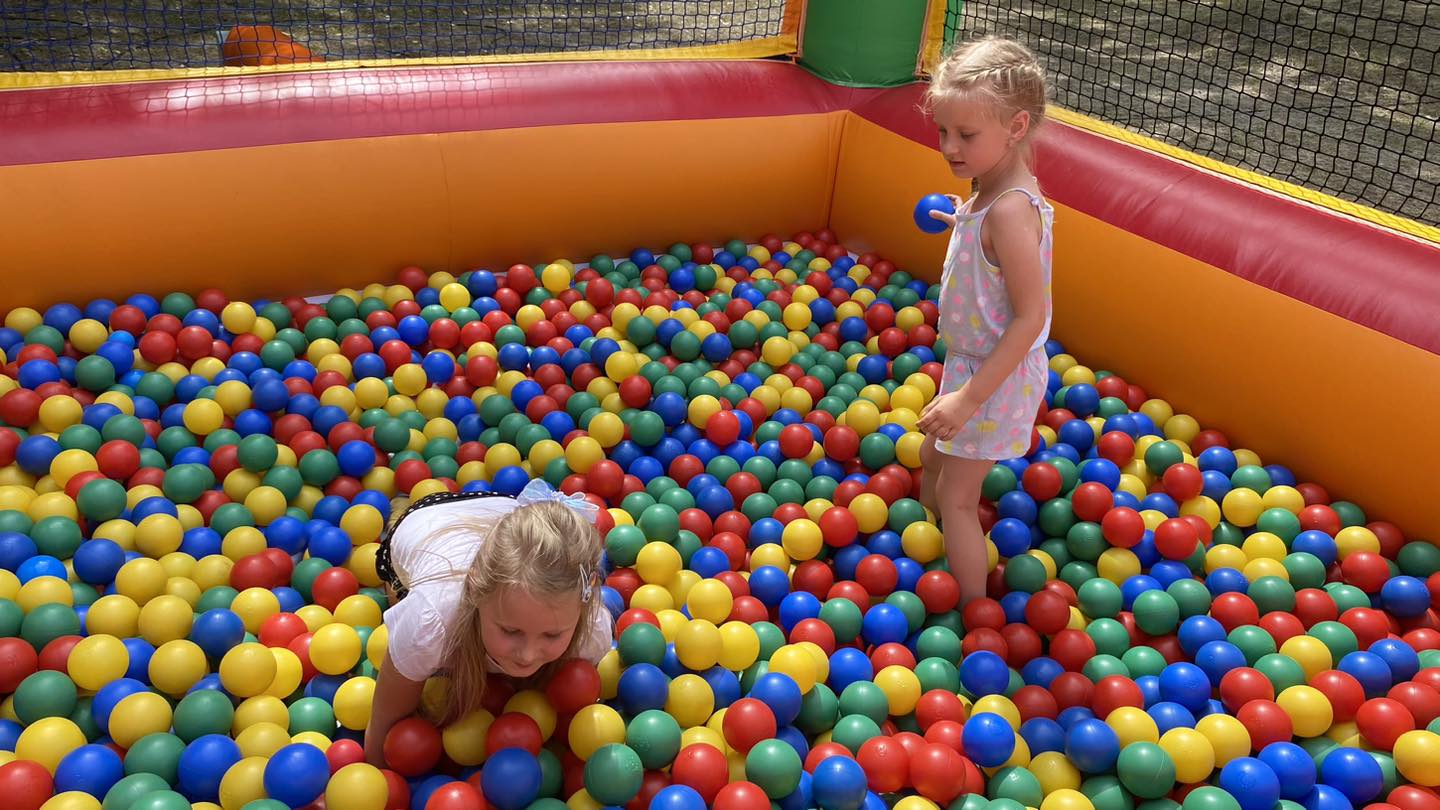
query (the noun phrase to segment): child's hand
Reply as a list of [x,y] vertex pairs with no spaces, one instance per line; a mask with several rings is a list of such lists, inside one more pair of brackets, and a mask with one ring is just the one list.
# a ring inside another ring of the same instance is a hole
[[917,425],[923,431],[939,440],[948,441],[968,422],[978,408],[974,406],[967,407],[959,391],[936,397],[922,409]]
[[[948,226],[952,228],[956,225],[957,219],[956,215],[939,210],[930,210],[929,215],[933,218],[945,222]],[[945,197],[951,201],[953,207],[958,211],[963,203],[958,196],[946,194]]]

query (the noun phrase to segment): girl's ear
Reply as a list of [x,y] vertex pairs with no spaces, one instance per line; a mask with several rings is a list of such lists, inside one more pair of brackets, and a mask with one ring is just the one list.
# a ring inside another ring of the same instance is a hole
[[1028,132],[1031,121],[1031,116],[1029,112],[1024,110],[1020,110],[1015,113],[1010,122],[1009,129],[1009,144],[1012,146],[1023,140]]

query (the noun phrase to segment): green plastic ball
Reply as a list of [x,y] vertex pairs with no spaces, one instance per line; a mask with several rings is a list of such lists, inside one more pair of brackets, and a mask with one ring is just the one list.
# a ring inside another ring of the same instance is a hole
[[622,806],[639,794],[645,770],[640,757],[633,749],[625,745],[612,743],[599,747],[584,766],[584,786],[595,800],[605,806]]

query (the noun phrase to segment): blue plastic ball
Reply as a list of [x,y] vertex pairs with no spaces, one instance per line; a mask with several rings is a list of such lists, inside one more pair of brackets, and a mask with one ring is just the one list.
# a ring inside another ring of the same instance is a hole
[[812,776],[812,797],[821,810],[859,810],[864,806],[867,790],[867,777],[864,770],[857,761],[849,757],[833,756],[823,760],[816,766]]
[[1238,757],[1225,764],[1220,773],[1219,786],[1236,798],[1242,810],[1271,810],[1281,797],[1281,786],[1277,774],[1262,760],[1252,757]]
[[264,765],[263,782],[267,795],[293,808],[302,807],[314,801],[324,790],[330,775],[326,754],[313,745],[302,743],[292,743],[277,750]]
[[480,785],[489,804],[501,810],[521,810],[534,801],[541,787],[543,775],[539,760],[528,751],[518,748],[506,748],[491,754],[483,765]]
[[913,217],[916,226],[925,233],[938,234],[946,231],[951,227],[948,223],[931,215],[931,211],[937,211],[954,216],[956,209],[953,201],[944,194],[933,193],[921,198],[917,203],[914,210]]

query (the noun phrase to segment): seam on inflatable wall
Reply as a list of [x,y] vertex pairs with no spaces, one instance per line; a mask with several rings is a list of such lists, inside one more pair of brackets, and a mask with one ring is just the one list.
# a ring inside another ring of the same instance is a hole
[[1440,228],[1378,210],[1221,162],[1067,109],[1051,106],[1046,113],[1056,120],[1074,127],[1151,151],[1214,173],[1259,187],[1273,193],[1356,219],[1432,244],[1440,244]]
[[99,85],[187,79],[224,78],[365,68],[410,67],[454,67],[538,63],[615,61],[736,60],[793,56],[797,48],[800,0],[789,0],[780,36],[737,43],[688,47],[539,53],[534,54],[388,59],[357,59],[279,65],[181,68],[150,68],[86,71],[0,72],[0,91],[82,85]]

